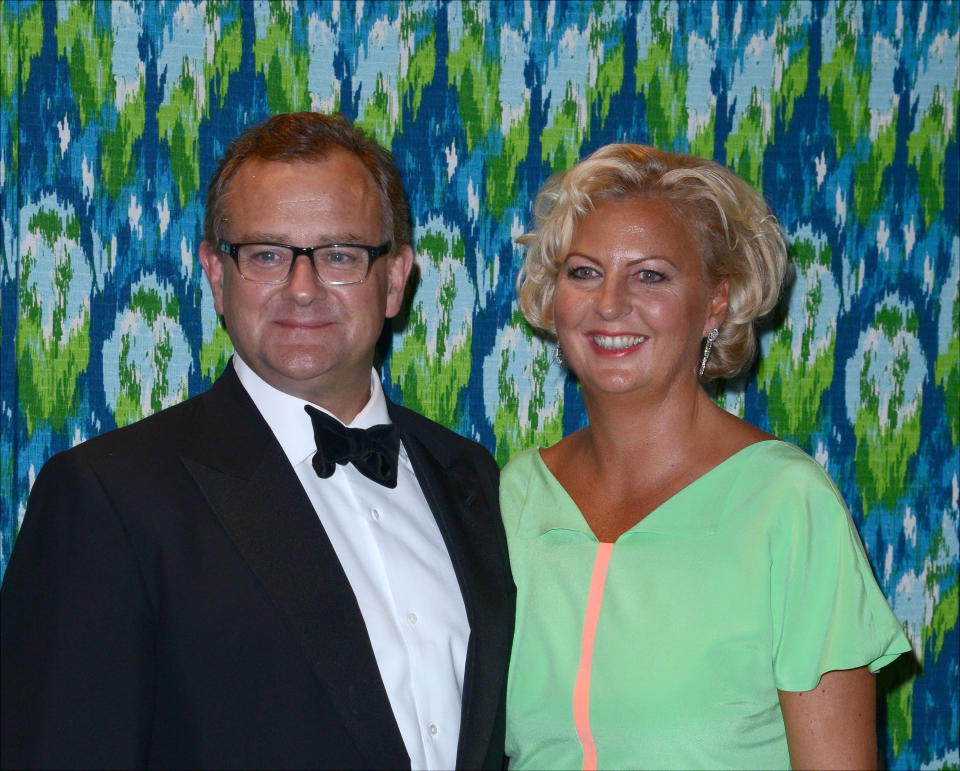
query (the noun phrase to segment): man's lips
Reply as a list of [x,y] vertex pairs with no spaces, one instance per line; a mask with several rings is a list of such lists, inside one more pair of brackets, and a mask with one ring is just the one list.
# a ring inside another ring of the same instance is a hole
[[273,321],[274,324],[285,329],[301,329],[308,330],[319,329],[328,326],[332,323],[330,320],[316,319],[278,319]]

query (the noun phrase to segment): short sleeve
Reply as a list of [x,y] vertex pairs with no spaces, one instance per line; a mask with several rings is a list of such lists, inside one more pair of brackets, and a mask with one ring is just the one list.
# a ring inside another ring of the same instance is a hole
[[778,478],[779,491],[776,500],[775,524],[771,531],[771,598],[773,626],[773,664],[775,685],[779,690],[802,691],[814,689],[825,672],[868,666],[874,673],[911,648],[876,581],[849,513],[831,479],[810,457],[798,452],[796,458]]

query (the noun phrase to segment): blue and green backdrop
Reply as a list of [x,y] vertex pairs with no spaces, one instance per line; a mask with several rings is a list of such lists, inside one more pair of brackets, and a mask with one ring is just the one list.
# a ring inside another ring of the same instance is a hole
[[782,324],[762,337],[762,359],[753,378],[716,394],[726,408],[804,448],[831,472],[848,502],[882,587],[912,641],[915,657],[883,675],[882,735],[890,768],[958,768],[958,451],[960,388],[960,237],[958,233],[958,1],[918,2],[738,2],[238,2],[206,0],[45,2],[2,0],[0,4],[0,131],[2,348],[0,352],[0,570],[9,558],[34,475],[50,455],[101,432],[124,425],[207,388],[231,355],[197,259],[205,186],[224,147],[244,129],[279,110],[341,111],[393,151],[404,176],[415,216],[420,275],[406,323],[392,333],[382,375],[392,397],[485,444],[502,464],[517,449],[553,442],[586,421],[576,385],[551,363],[551,348],[534,336],[517,313],[513,283],[522,257],[513,240],[530,224],[532,197],[546,178],[605,142],[631,140],[715,158],[761,189],[790,236],[797,273]]

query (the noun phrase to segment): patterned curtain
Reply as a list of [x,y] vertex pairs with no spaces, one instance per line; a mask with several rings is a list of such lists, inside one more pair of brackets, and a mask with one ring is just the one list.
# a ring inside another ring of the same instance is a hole
[[890,768],[958,767],[958,436],[960,432],[960,236],[958,232],[959,2],[724,1],[527,2],[180,2],[1,0],[0,7],[1,348],[0,353],[0,571],[9,558],[32,481],[48,456],[103,431],[129,423],[209,387],[231,353],[197,260],[205,186],[224,147],[244,129],[280,110],[340,111],[392,149],[403,172],[415,217],[420,277],[408,313],[390,337],[382,375],[390,396],[489,446],[501,464],[517,449],[554,442],[586,421],[577,385],[551,363],[552,349],[527,327],[517,312],[513,284],[522,257],[513,240],[530,224],[532,198],[546,177],[607,142],[629,140],[715,158],[761,189],[790,236],[797,275],[781,325],[762,337],[762,359],[752,376],[715,394],[726,408],[806,449],[830,472],[849,504],[881,585],[914,644],[915,659],[883,671],[882,735]]

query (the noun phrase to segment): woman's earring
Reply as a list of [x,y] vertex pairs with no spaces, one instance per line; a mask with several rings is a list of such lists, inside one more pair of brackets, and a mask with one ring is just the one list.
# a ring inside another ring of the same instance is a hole
[[703,354],[698,373],[701,378],[704,374],[706,365],[711,353],[713,345],[719,334],[719,331],[716,327],[710,330],[707,336]]
[[558,341],[555,349],[554,360],[561,368],[565,367],[565,358],[561,347]]

